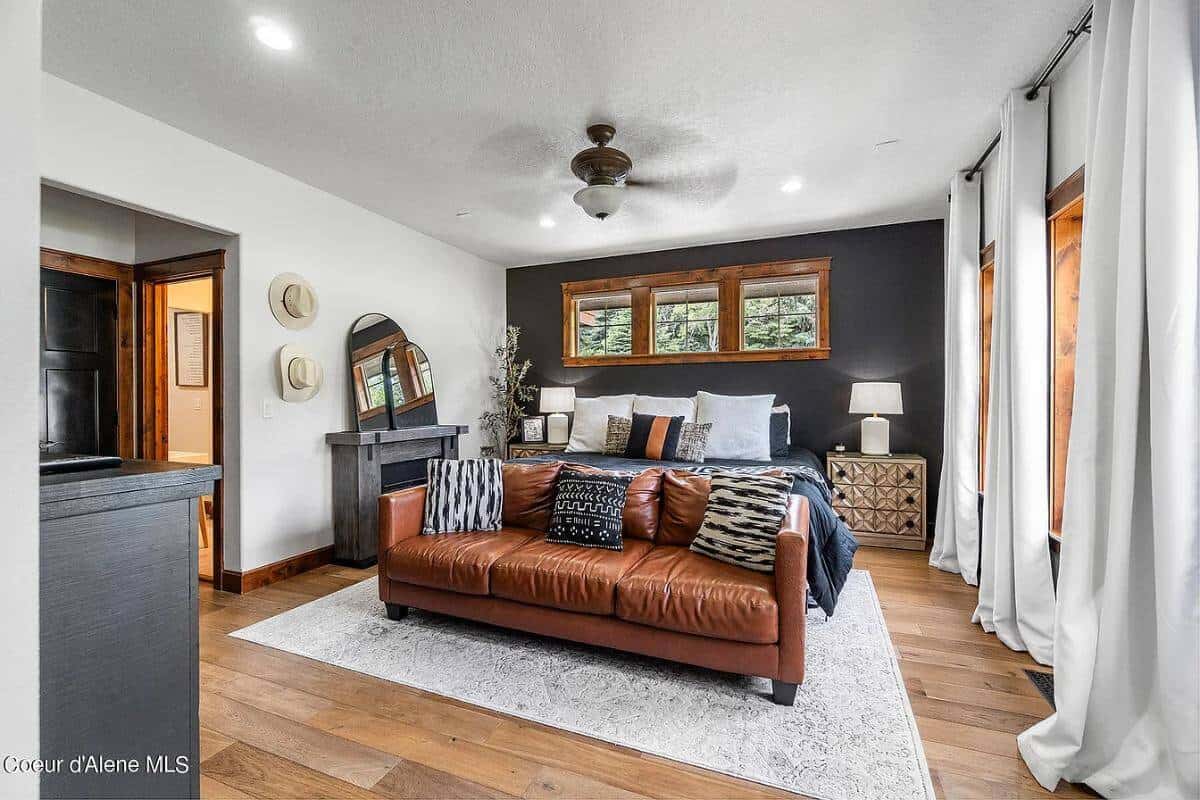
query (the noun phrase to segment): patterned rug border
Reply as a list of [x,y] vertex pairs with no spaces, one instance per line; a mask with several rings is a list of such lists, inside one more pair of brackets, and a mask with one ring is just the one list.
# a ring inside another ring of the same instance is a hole
[[[374,576],[232,632],[230,636],[321,663],[413,689],[515,719],[533,723],[647,754],[667,761],[701,769],[744,781],[818,800],[843,800],[838,798],[772,781],[736,774],[718,766],[700,761],[687,761],[657,752],[642,745],[615,737],[604,736],[572,725],[553,722],[532,715],[464,699],[424,685],[419,681],[399,681],[384,676],[255,641],[249,633],[257,626],[311,605],[328,601],[339,594],[357,589],[364,583],[378,581]],[[854,569],[854,573],[861,573],[866,579],[873,608],[878,620],[877,633],[888,655],[889,672],[902,701],[905,716],[915,749],[918,770],[923,779],[925,795],[930,800],[936,798],[922,741],[900,667],[896,650],[888,632],[881,604],[869,571]]]

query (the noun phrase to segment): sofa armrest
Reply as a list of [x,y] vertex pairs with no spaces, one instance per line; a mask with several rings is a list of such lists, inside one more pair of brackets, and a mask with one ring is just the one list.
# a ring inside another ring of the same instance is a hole
[[779,606],[779,679],[793,683],[802,683],[804,671],[804,651],[807,604],[807,559],[809,528],[809,504],[807,498],[800,495],[791,495],[788,508],[776,540],[775,576],[777,601]]
[[424,508],[426,495],[426,487],[422,485],[381,495],[378,501],[379,505],[378,560],[380,570],[385,566],[386,554],[398,541],[419,535],[422,529]]

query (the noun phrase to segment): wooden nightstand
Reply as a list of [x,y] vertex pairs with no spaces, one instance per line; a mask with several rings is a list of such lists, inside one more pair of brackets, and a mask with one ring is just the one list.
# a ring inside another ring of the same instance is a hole
[[827,452],[827,472],[833,484],[833,508],[861,544],[919,550],[924,549],[926,536],[926,460],[916,454],[897,454],[886,456],[865,455],[855,452]]
[[565,452],[566,444],[531,443],[527,444],[514,442],[509,445],[509,459],[539,456]]

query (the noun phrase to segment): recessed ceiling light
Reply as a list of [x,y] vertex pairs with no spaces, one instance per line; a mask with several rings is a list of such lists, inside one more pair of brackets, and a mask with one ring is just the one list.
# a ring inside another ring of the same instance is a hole
[[555,220],[548,215],[542,215],[539,220],[539,225],[543,228],[547,229],[554,228],[556,224]]
[[282,51],[291,50],[294,46],[293,38],[284,28],[272,20],[262,17],[252,17],[251,21],[257,39],[263,44],[272,49]]
[[801,179],[797,177],[791,177],[780,186],[780,190],[785,193],[793,193],[799,191],[803,186]]

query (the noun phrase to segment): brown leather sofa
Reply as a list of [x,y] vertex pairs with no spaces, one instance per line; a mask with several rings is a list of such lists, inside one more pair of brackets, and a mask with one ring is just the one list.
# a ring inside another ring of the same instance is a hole
[[731,672],[771,678],[775,703],[791,705],[804,674],[808,500],[793,495],[777,541],[775,574],[764,574],[716,561],[687,549],[700,526],[708,496],[709,478],[691,473],[650,469],[636,476],[628,491],[623,517],[623,552],[545,542],[560,463],[504,465],[503,527],[500,531],[421,535],[426,487],[411,488],[380,496],[379,591],[390,619],[401,620],[411,607],[535,633]]

